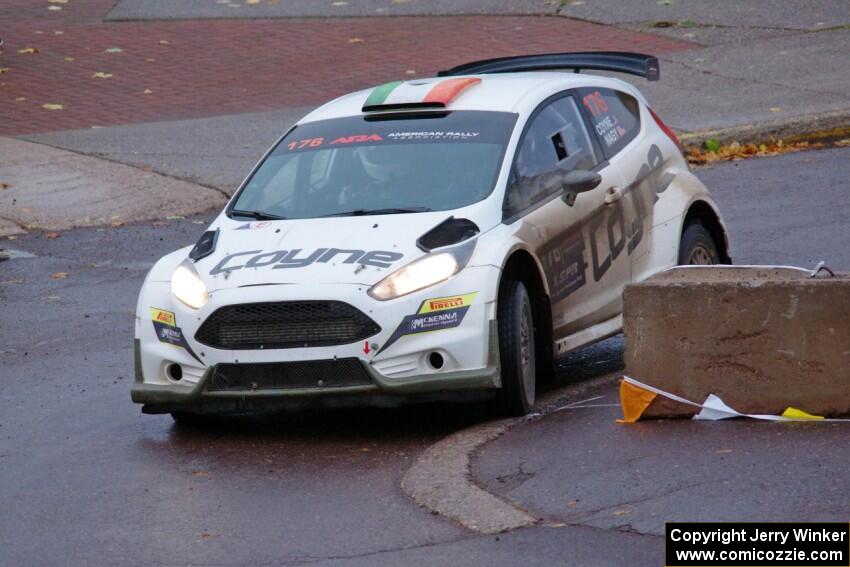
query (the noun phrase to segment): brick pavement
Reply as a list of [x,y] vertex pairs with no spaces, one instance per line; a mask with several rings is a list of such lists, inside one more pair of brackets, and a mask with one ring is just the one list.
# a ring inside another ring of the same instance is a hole
[[[691,48],[694,44],[560,17],[528,16],[393,17],[381,18],[101,22],[112,5],[112,0],[69,0],[67,4],[50,4],[45,0],[3,0],[0,10],[0,33],[6,42],[0,55],[0,68],[9,69],[0,75],[0,135],[21,135],[49,131],[228,114],[317,104],[346,92],[397,78],[431,75],[438,69],[475,59],[538,52],[582,50],[627,50],[660,53]],[[63,110],[46,110],[44,104],[62,104]],[[39,50],[34,55],[17,52],[29,46]],[[110,78],[94,78],[95,73],[110,74]]]

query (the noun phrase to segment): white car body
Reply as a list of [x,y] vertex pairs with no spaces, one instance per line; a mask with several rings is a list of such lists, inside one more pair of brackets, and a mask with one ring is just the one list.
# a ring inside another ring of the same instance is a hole
[[[299,402],[395,403],[412,395],[498,391],[502,384],[497,333],[497,306],[500,283],[507,273],[525,279],[535,301],[551,312],[551,330],[538,337],[551,345],[554,354],[562,354],[618,333],[622,327],[622,293],[624,286],[678,264],[680,239],[687,219],[699,218],[711,232],[723,261],[730,256],[722,221],[707,188],[691,173],[674,140],[663,131],[636,87],[616,79],[576,73],[534,72],[470,75],[480,80],[456,95],[447,105],[446,111],[497,111],[517,115],[490,196],[456,210],[415,213],[257,221],[220,214],[207,230],[218,232],[212,253],[192,263],[208,291],[208,302],[196,310],[175,297],[171,289],[174,272],[187,259],[191,246],[162,257],[148,273],[140,292],[135,320],[136,372],[133,399],[151,413],[182,411],[240,411]],[[571,206],[558,194],[507,219],[502,208],[525,127],[540,105],[558,94],[572,94],[584,87],[624,92],[639,102],[640,130],[619,152],[596,166],[603,182],[596,188],[577,195]],[[343,302],[366,314],[381,330],[355,342],[303,348],[216,348],[197,340],[198,329],[217,310],[232,305],[298,301]],[[400,297],[380,301],[367,292],[391,273],[430,254],[417,246],[417,239],[450,217],[472,221],[480,231],[472,238],[474,249],[465,266],[449,278]],[[298,367],[298,380],[276,384],[249,380],[210,389],[211,377],[221,365],[254,365],[263,363],[317,363]],[[309,113],[297,125],[367,114],[362,109],[373,88],[341,97]],[[336,374],[352,368],[335,366],[341,359],[361,365],[368,379],[334,381]],[[274,269],[285,260],[314,259],[295,269]],[[447,79],[435,78],[407,82],[411,89],[438,84]]]

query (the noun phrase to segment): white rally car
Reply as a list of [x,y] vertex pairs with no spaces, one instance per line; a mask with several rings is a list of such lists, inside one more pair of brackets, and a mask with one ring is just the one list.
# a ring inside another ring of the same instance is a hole
[[536,381],[552,372],[554,357],[620,332],[623,286],[678,264],[730,263],[725,227],[707,188],[689,171],[677,139],[633,86],[616,79],[578,73],[580,69],[619,71],[658,80],[658,59],[632,53],[566,53],[504,58],[466,64],[432,78],[393,82],[333,100],[298,121],[265,155],[197,244],[164,256],[153,266],[141,289],[135,320],[136,377],[131,396],[147,413],[169,413],[182,420],[209,413],[240,412],[308,404],[397,404],[409,398],[428,399],[450,395],[493,396],[507,413],[522,414],[534,407]]

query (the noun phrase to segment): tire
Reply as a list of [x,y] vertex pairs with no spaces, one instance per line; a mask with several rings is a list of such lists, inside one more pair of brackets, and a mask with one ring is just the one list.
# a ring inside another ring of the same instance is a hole
[[536,366],[534,322],[532,307],[528,293],[523,283],[516,281],[505,281],[500,291],[497,316],[502,383],[498,398],[500,413],[512,416],[522,416],[530,412],[534,407],[536,392]]
[[719,253],[711,235],[707,229],[701,224],[697,222],[685,227],[682,234],[680,244],[678,262],[679,265],[715,265],[721,263]]

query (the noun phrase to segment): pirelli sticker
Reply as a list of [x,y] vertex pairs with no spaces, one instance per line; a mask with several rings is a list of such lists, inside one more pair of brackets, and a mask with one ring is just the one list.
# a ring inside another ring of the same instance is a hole
[[151,317],[154,329],[160,342],[167,343],[184,349],[193,357],[200,362],[200,358],[195,354],[183,335],[182,330],[177,326],[175,313],[157,308],[150,308]]
[[405,316],[401,323],[378,352],[382,352],[403,336],[447,329],[459,326],[478,292],[473,293],[429,299],[422,302],[416,314]]

